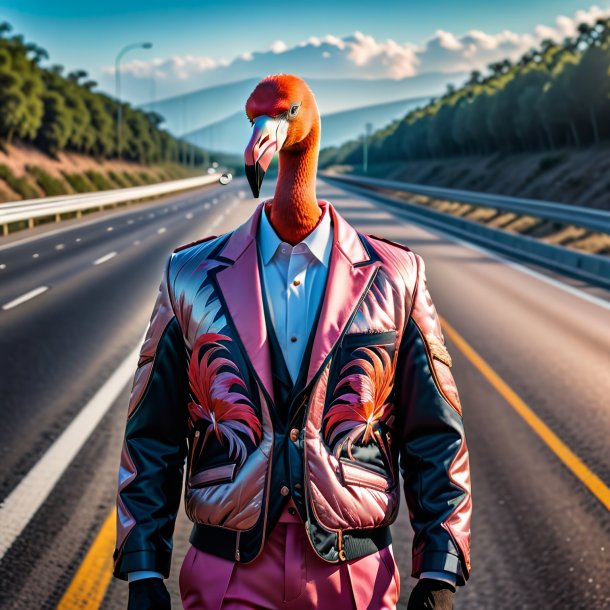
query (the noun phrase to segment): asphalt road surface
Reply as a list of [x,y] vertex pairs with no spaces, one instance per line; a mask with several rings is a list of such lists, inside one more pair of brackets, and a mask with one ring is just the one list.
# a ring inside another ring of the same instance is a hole
[[[89,217],[8,244],[0,239],[0,489],[2,524],[14,539],[0,560],[0,608],[15,609],[126,608],[128,583],[111,577],[117,471],[130,387],[135,364],[129,357],[139,345],[147,325],[167,254],[176,246],[207,235],[227,232],[245,220],[256,206],[244,181],[236,180],[228,186],[208,188]],[[320,181],[317,191],[360,230],[404,243],[424,257],[431,295],[442,318],[463,408],[471,462],[474,506],[471,580],[456,595],[455,609],[610,609],[610,294],[516,264],[411,223],[383,204]],[[404,498],[401,513],[393,527],[395,552],[401,572],[401,609],[415,581],[410,576],[411,533]],[[177,576],[187,547],[191,523],[181,509],[176,524],[172,570],[168,583],[175,608],[181,608]],[[59,437],[71,433],[61,453],[50,450]],[[88,415],[76,418],[86,408],[95,409],[100,422]],[[67,446],[74,449],[74,458],[62,466]],[[272,184],[266,184],[265,196],[271,196]],[[17,510],[10,502],[19,495]],[[55,482],[51,472],[63,472]]]

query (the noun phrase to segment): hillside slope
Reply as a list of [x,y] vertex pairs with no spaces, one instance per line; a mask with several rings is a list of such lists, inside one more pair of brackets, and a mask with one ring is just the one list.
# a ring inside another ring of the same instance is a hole
[[57,159],[53,159],[34,147],[19,144],[7,146],[5,151],[0,151],[0,203],[32,198],[127,187],[142,185],[200,174],[203,170],[173,163],[169,164],[146,165],[127,161],[109,160],[97,160],[92,157],[76,153],[64,152],[58,154]]
[[[610,210],[610,144],[585,148],[566,148],[551,152],[534,152],[506,155],[451,157],[431,160],[392,162],[376,164],[373,158],[367,175],[377,177],[451,188],[488,192],[505,195],[539,199],[593,207]],[[334,167],[335,171],[362,173],[362,166],[345,165]]]

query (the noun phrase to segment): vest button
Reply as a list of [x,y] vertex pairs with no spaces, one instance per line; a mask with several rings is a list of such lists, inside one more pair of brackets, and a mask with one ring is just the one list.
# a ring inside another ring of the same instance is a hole
[[292,506],[288,508],[288,511],[290,515],[296,515],[296,511],[294,507],[293,508]]
[[296,488],[294,489],[301,489],[302,485],[299,483],[295,483],[294,487]]
[[282,486],[280,490],[280,492],[282,496],[286,496],[288,495],[290,491],[288,487],[286,486]]
[[296,442],[298,439],[299,434],[299,430],[295,428],[292,428],[290,432],[290,437],[291,441]]
[[296,336],[292,336],[291,339],[292,342],[296,342],[297,341],[297,337]]
[[296,279],[293,281],[293,285],[296,286],[300,285],[300,280]]

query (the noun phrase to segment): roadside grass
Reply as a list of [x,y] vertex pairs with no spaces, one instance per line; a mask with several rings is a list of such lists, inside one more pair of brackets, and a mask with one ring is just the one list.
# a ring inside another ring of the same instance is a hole
[[32,186],[26,175],[17,177],[8,166],[0,163],[0,179],[7,183],[10,189],[19,195],[23,199],[29,199],[39,197],[40,195],[37,189]]
[[45,196],[49,197],[58,196],[71,193],[72,189],[62,180],[52,176],[40,167],[31,165],[26,166],[27,171],[35,180],[38,185],[44,192]]

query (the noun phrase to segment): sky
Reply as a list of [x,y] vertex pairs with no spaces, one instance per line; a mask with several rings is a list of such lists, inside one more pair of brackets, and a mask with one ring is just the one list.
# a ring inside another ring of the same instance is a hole
[[63,64],[67,70],[86,69],[100,84],[100,88],[112,94],[114,90],[113,64],[118,51],[128,43],[148,41],[154,45],[151,50],[137,49],[126,54],[122,63],[124,96],[136,104],[164,98],[202,87],[295,67],[295,73],[325,78],[402,78],[433,71],[455,72],[481,68],[496,59],[521,53],[547,35],[568,36],[578,17],[610,12],[610,0],[600,0],[596,3],[573,0],[516,0],[495,3],[488,0],[439,0],[384,2],[349,0],[286,2],[284,6],[255,1],[115,0],[92,2],[65,0],[0,0],[0,21],[7,20],[16,31],[49,51],[51,64]]

